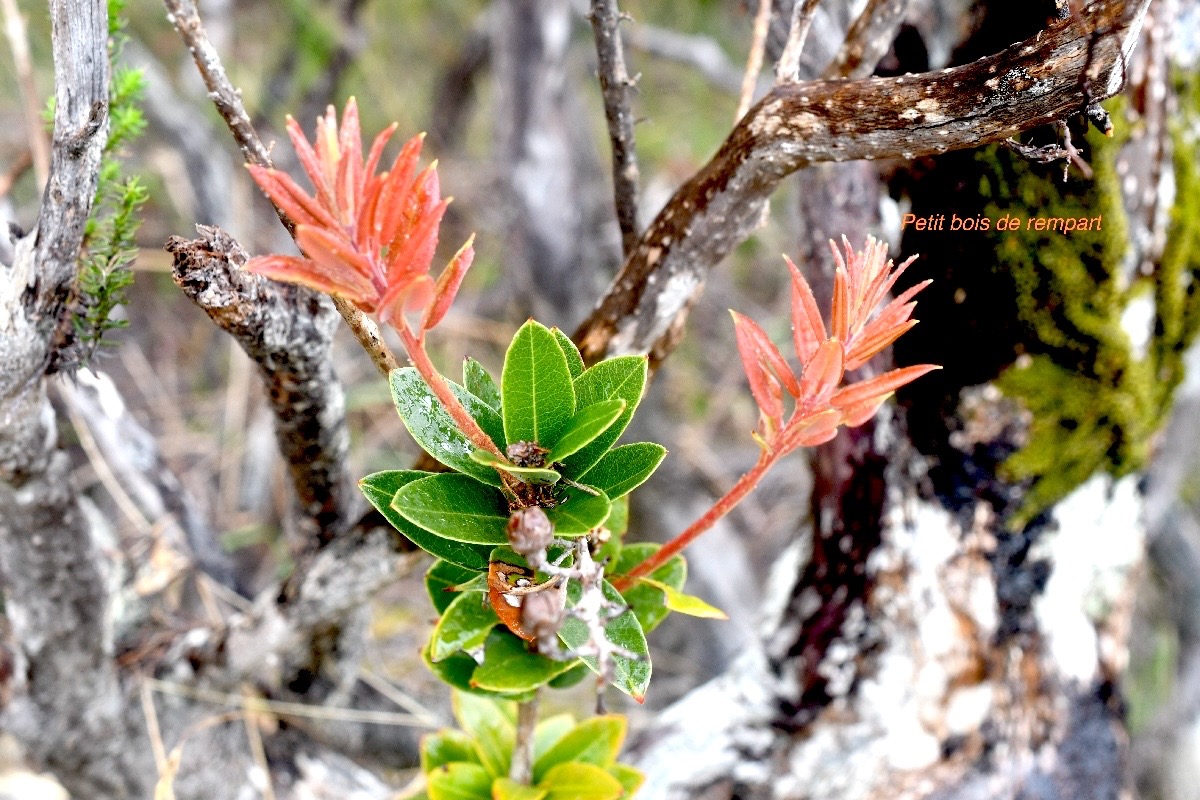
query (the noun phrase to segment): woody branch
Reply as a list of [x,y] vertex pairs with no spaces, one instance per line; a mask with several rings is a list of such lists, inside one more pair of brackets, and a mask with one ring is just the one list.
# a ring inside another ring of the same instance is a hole
[[810,164],[861,159],[912,158],[991,143],[1084,110],[1083,87],[1089,86],[1092,99],[1113,95],[1124,82],[1123,64],[1135,41],[1150,0],[1102,0],[1080,19],[1059,21],[1035,37],[961,67],[901,77],[786,83],[775,87],[739,121],[712,159],[677,191],[645,233],[602,299],[574,335],[587,363],[623,353],[648,353],[653,365],[662,361],[679,341],[688,310],[702,289],[708,272],[758,227],[763,205],[785,177]]

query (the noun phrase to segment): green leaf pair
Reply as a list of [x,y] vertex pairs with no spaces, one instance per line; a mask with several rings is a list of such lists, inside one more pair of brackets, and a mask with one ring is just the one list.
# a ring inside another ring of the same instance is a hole
[[433,800],[618,800],[632,796],[644,781],[640,771],[616,762],[626,732],[625,719],[614,715],[595,717],[577,724],[571,715],[556,715],[543,720],[535,728],[532,785],[523,785],[507,778],[516,736],[514,704],[456,693],[453,707],[461,730],[447,729],[423,737],[421,748],[421,768],[426,780],[425,789],[412,797]]

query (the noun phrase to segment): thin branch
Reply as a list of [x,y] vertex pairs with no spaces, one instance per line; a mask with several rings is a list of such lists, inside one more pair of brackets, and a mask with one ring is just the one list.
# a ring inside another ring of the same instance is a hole
[[637,206],[639,176],[634,133],[634,120],[631,108],[630,96],[635,86],[627,71],[619,28],[622,16],[615,0],[593,0],[589,16],[594,34],[598,59],[598,71],[612,151],[612,164],[616,213],[622,236],[623,252],[627,257],[639,239]]
[[743,77],[738,107],[734,118],[736,122],[744,117],[753,102],[753,98],[763,60],[770,23],[772,4],[771,0],[760,0],[754,23],[752,41],[745,70]]
[[5,23],[5,30],[11,50],[23,107],[22,114],[39,189],[45,186],[49,172],[50,156],[49,144],[42,125],[39,98],[35,82],[25,21],[15,0],[0,0],[0,5]]
[[800,60],[804,45],[820,0],[796,0],[793,5],[788,37],[784,49],[776,64],[776,83],[797,83],[800,79]]
[[[231,82],[214,47],[206,34],[193,0],[164,0],[170,19],[191,53],[212,100],[233,136],[247,163],[271,167],[272,163],[269,152],[255,130],[241,100],[241,93]],[[398,363],[393,355],[389,353],[377,325],[349,303],[335,303],[336,307],[377,367],[386,376],[388,370]],[[276,213],[290,234],[294,234],[294,223],[276,206]]]
[[603,298],[574,335],[588,363],[619,353],[649,353],[654,364],[662,360],[680,339],[688,310],[702,289],[708,272],[757,227],[763,204],[786,176],[811,163],[882,158],[912,158],[1004,140],[1016,133],[1080,112],[1085,102],[1080,90],[1086,70],[1097,95],[1109,96],[1118,90],[1124,78],[1125,51],[1132,49],[1149,1],[1101,0],[1081,19],[1056,22],[1033,38],[962,67],[915,75],[847,81],[822,81],[777,86],[740,121],[712,159],[677,191],[648,229]]
[[859,79],[868,77],[872,74],[880,59],[887,53],[907,12],[910,0],[868,0],[867,5],[848,30],[843,46],[824,74],[825,78],[848,78]]
[[[232,134],[247,163],[271,166],[271,160],[269,152],[258,135],[243,105],[240,91],[230,81],[219,56],[211,42],[200,19],[196,6],[192,0],[163,0],[169,14],[169,18],[191,53],[213,103]],[[289,222],[285,221],[290,233],[292,227]]]

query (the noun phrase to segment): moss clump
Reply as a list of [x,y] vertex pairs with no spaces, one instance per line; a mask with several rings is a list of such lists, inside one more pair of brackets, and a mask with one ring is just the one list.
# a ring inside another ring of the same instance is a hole
[[[980,154],[989,169],[980,188],[991,200],[986,213],[995,218],[1005,213],[1045,217],[1104,217],[1102,230],[1066,233],[1023,229],[998,236],[997,267],[1009,273],[1015,283],[1018,317],[1031,334],[1027,354],[1002,373],[996,383],[1005,394],[1020,400],[1033,415],[1027,443],[1003,463],[1005,478],[1028,485],[1024,501],[1009,523],[1019,529],[1099,470],[1119,478],[1142,467],[1149,454],[1151,439],[1169,411],[1173,391],[1183,376],[1182,354],[1196,334],[1200,315],[1194,286],[1200,274],[1200,189],[1197,177],[1195,140],[1184,135],[1191,123],[1185,114],[1176,131],[1175,174],[1179,189],[1165,255],[1154,276],[1128,279],[1126,263],[1128,235],[1116,168],[1117,155],[1124,138],[1120,103],[1109,107],[1118,123],[1118,136],[1109,140],[1094,131],[1087,136],[1088,160],[1095,172],[1094,181],[1060,183],[1017,158]],[[1156,325],[1145,356],[1137,354],[1120,321],[1130,303],[1145,293],[1153,293]],[[1197,103],[1188,103],[1194,117]]]

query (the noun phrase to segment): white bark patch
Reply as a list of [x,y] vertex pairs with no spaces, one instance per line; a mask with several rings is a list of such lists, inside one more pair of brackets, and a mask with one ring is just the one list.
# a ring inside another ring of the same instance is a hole
[[1155,320],[1155,305],[1152,295],[1148,292],[1143,292],[1133,297],[1123,310],[1120,321],[1122,330],[1129,336],[1133,357],[1138,360],[1144,359],[1148,352],[1148,348],[1153,335]]
[[1086,684],[1098,677],[1100,660],[1097,626],[1122,599],[1122,594],[1143,556],[1145,532],[1141,520],[1142,499],[1137,490],[1135,477],[1131,476],[1113,484],[1106,476],[1096,476],[1081,486],[1056,507],[1053,516],[1060,530],[1043,535],[1029,556],[1050,557],[1054,566],[1045,590],[1035,604],[1035,612],[1041,629],[1047,638],[1048,659],[1062,676]]

